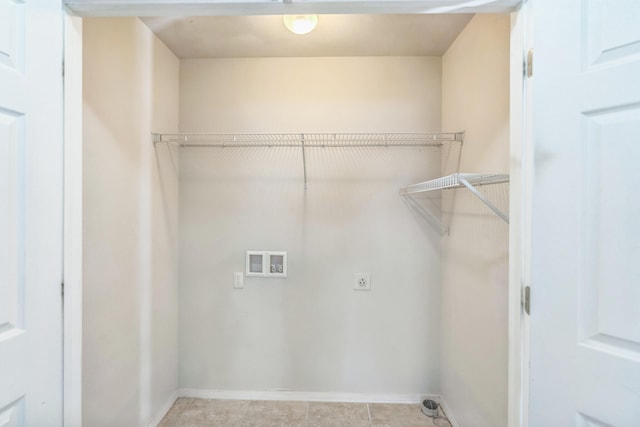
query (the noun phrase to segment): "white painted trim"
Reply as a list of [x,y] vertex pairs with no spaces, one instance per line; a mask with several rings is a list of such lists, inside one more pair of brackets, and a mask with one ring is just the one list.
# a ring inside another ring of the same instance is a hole
[[212,399],[247,400],[303,401],[332,402],[365,403],[418,403],[427,398],[439,401],[440,396],[436,394],[387,394],[365,393],[342,393],[268,390],[256,391],[231,390],[194,389],[178,389],[178,397],[186,397]]
[[179,390],[175,390],[169,397],[156,414],[156,415],[152,417],[149,423],[149,427],[157,427],[169,411],[179,396]]
[[523,383],[524,361],[524,325],[525,319],[521,302],[524,270],[523,257],[525,240],[525,218],[528,214],[524,203],[525,197],[524,186],[527,178],[525,165],[526,159],[525,143],[526,83],[523,72],[523,64],[526,53],[526,2],[520,9],[511,15],[510,62],[510,193],[509,266],[508,323],[508,427],[521,427],[523,418],[524,396]]
[[64,18],[64,62],[65,66],[64,83],[64,221],[63,278],[65,286],[64,291],[64,318],[63,333],[64,337],[63,378],[63,397],[64,427],[80,427],[82,422],[82,240],[83,217],[82,206],[82,80],[82,19],[67,15]]
[[[533,104],[532,91],[533,79],[526,79],[523,90],[524,105],[523,122],[523,159],[522,164],[523,170],[522,203],[523,214],[521,234],[522,235],[521,254],[520,258],[522,263],[521,274],[522,283],[531,285],[531,270],[532,226],[531,220],[533,208],[533,189],[535,173],[533,129]],[[521,408],[522,412],[519,427],[529,427],[529,416],[530,398],[529,394],[530,384],[530,316],[523,316],[522,330],[521,385],[520,390],[522,395],[521,400],[522,404]],[[524,53],[533,47],[533,35],[532,2],[523,1],[526,9],[523,32],[525,40]],[[535,64],[533,70],[535,76]]]
[[460,427],[460,425],[455,418],[452,411],[443,396],[440,396],[438,401],[440,405],[442,410],[449,421],[452,427]]
[[310,0],[293,2],[266,0],[193,0],[187,1],[175,0],[65,0],[65,6],[79,16],[220,16],[243,15],[272,15],[313,13],[324,14],[353,14],[390,13],[394,14],[425,13],[507,13],[515,10],[520,3],[520,0],[488,0],[480,1],[458,0]]

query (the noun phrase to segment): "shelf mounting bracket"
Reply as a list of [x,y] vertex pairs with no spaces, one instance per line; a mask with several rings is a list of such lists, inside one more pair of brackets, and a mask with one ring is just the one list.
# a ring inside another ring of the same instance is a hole
[[462,176],[458,176],[458,180],[477,197],[488,207],[502,219],[508,224],[509,220],[508,216],[499,209],[492,203],[464,178]]

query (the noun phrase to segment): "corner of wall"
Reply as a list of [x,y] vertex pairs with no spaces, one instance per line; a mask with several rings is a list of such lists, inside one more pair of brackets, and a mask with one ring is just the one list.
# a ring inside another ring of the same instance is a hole
[[[442,240],[443,273],[442,318],[442,348],[441,391],[447,405],[447,410],[461,425],[479,427],[503,427],[507,425],[508,319],[508,227],[465,189],[448,191],[443,197],[443,207],[451,206],[445,214],[450,216],[450,235]],[[510,15],[476,14],[443,57],[443,129],[466,132],[460,167],[460,172],[485,173],[509,173],[509,55]],[[481,190],[504,211],[508,211],[508,183],[485,187]]]
[[[154,149],[151,131],[177,132],[179,61],[138,18],[89,18],[84,21],[83,156],[83,282],[83,424],[95,426],[112,425],[146,425],[176,394],[178,377],[178,301],[177,216],[178,182],[176,153]],[[112,315],[116,306],[118,316]]]

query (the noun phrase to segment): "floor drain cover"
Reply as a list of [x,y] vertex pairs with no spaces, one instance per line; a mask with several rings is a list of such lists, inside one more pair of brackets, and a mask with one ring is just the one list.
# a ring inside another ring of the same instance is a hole
[[421,406],[422,411],[426,416],[433,417],[437,417],[438,415],[438,403],[433,400],[427,399],[422,402],[422,408]]

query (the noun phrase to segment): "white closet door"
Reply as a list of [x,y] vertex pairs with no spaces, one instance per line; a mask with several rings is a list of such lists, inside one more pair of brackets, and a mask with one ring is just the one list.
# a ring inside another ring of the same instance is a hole
[[53,0],[0,0],[0,426],[58,426],[62,424],[62,309],[61,289],[62,267],[62,80],[61,73],[62,35],[61,4]]
[[599,426],[640,427],[640,61],[640,2],[636,0],[532,0],[534,53],[532,85],[534,178],[532,199],[531,234],[531,343],[530,427]]

